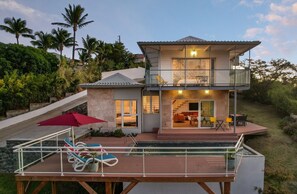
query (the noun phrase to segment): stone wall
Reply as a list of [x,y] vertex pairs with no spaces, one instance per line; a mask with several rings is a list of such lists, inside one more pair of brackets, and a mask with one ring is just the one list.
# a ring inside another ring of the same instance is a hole
[[88,111],[88,115],[94,117],[102,119],[108,122],[104,123],[96,124],[91,125],[95,129],[102,126],[103,129],[111,129],[116,128],[115,117],[115,111],[114,94],[114,90],[112,89],[88,89],[87,92]]
[[[5,147],[1,147],[0,150],[0,173],[12,173],[17,169],[18,161],[17,153],[13,153],[13,147],[20,144],[27,142],[27,140],[7,140],[7,146]],[[28,163],[40,158],[40,152],[31,152],[29,153],[24,153],[24,165],[28,164]],[[56,145],[56,141],[54,140],[48,140],[50,141],[45,141],[43,142],[43,146],[54,146]],[[59,146],[63,146],[64,144],[63,140],[59,140],[58,144]]]

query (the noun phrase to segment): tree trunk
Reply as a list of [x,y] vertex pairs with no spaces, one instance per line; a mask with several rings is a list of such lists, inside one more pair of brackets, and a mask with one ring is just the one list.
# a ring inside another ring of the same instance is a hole
[[62,60],[62,48],[60,51],[60,63]]
[[76,39],[76,30],[74,26],[73,28],[73,35],[74,41],[72,55],[72,60],[74,64],[75,53],[75,49]]
[[19,36],[20,35],[16,34],[17,43],[19,46]]

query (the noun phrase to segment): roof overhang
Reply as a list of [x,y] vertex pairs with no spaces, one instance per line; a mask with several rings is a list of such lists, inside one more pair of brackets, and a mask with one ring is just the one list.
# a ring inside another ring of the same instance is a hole
[[96,85],[84,84],[80,84],[80,87],[86,89],[113,89],[128,88],[143,88],[144,86],[143,84],[135,85]]
[[141,50],[144,54],[148,61],[152,63],[152,59],[157,54],[154,54],[154,52],[165,51],[182,51],[185,49],[193,49],[193,48],[205,51],[212,51],[210,52],[219,51],[223,51],[231,53],[229,58],[233,58],[235,57],[243,54],[247,51],[255,47],[261,43],[260,41],[151,41],[153,42],[139,41],[141,42],[137,42],[137,43]]

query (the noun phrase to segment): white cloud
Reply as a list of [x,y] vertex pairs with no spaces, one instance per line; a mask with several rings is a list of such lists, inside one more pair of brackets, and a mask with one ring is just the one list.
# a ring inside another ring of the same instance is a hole
[[48,22],[54,20],[52,19],[57,18],[57,16],[52,14],[47,14],[38,10],[34,9],[30,7],[17,2],[16,0],[0,0],[0,10],[7,11],[20,14],[30,19],[48,21]]
[[262,33],[263,31],[263,29],[261,28],[250,28],[248,29],[247,29],[243,37],[246,38],[253,38],[257,36],[257,35]]
[[292,12],[297,15],[297,3],[294,3],[292,6]]
[[270,6],[271,11],[276,12],[285,12],[290,10],[290,7],[289,6],[274,4],[276,3],[271,3]]
[[296,60],[297,52],[297,40],[296,36],[297,26],[297,4],[296,0],[283,0],[278,3],[270,3],[268,6],[269,10],[255,15],[258,19],[255,24],[256,27],[250,26],[245,32],[243,36],[245,38],[252,38],[261,40],[262,42],[261,46],[256,47],[255,54],[260,58],[267,59],[267,57],[276,58],[284,58]]
[[280,32],[280,29],[273,25],[267,25],[265,28],[265,33],[269,35],[276,35],[280,34],[281,30]]
[[263,5],[262,4],[264,3],[264,0],[240,0],[239,5],[250,7]]
[[273,13],[269,14],[268,13],[265,17],[266,20],[270,22],[277,21],[281,22],[283,19],[281,16]]
[[14,0],[4,0],[0,1],[0,9],[5,10],[7,10],[17,12],[28,17],[31,17],[35,15],[36,14],[40,14],[37,11],[27,6],[25,6],[19,3]]

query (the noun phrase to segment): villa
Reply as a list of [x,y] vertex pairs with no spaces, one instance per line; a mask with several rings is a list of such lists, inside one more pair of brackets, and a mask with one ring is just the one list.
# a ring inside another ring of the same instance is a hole
[[[80,85],[87,90],[88,115],[108,121],[101,124],[93,124],[92,128],[104,131],[114,131],[119,128],[128,136],[124,138],[93,137],[82,139],[88,143],[100,143],[106,151],[116,157],[116,165],[108,166],[102,162],[97,172],[75,172],[66,157],[72,154],[58,145],[58,136],[69,132],[70,129],[15,147],[19,157],[19,167],[16,176],[19,194],[24,193],[24,181],[32,180],[37,181],[51,181],[54,194],[56,181],[77,181],[90,193],[97,193],[85,182],[106,182],[106,194],[112,194],[111,184],[116,181],[123,184],[123,194],[152,193],[219,193],[223,194],[238,193],[246,194],[257,193],[264,187],[264,156],[244,144],[244,135],[261,133],[265,132],[266,128],[247,121],[247,115],[237,114],[237,92],[250,89],[250,65],[244,66],[239,65],[240,57],[247,53],[249,58],[252,49],[261,43],[257,41],[209,41],[190,36],[175,41],[165,41],[137,42],[146,59],[146,67],[106,73],[102,80],[92,83],[87,83]],[[40,163],[32,166],[24,164],[23,155],[29,149],[40,149],[41,154]],[[46,148],[41,142],[51,139],[57,139],[57,143]],[[46,158],[44,150],[52,155]],[[138,134],[135,138],[132,134]],[[41,189],[45,185],[39,185]]]

